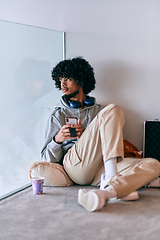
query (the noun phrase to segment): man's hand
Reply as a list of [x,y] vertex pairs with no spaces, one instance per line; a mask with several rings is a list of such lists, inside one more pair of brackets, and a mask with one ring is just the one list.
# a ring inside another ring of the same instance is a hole
[[82,124],[81,123],[81,119],[78,119],[78,125],[72,125],[72,127],[74,127],[76,131],[77,138],[80,138],[84,130],[84,128]]
[[[66,140],[69,139],[73,139],[80,138],[80,137],[82,134],[84,130],[84,128],[82,124],[81,123],[81,119],[78,119],[78,124],[76,125],[67,125],[69,124],[64,125],[55,137],[55,142],[57,143],[61,143]],[[69,128],[70,129],[71,128],[75,128],[76,134],[78,136],[74,137],[71,137],[70,132]]]

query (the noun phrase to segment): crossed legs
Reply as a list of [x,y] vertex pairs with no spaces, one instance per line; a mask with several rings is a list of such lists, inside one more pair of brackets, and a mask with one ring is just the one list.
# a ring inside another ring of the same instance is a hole
[[[106,200],[116,196],[120,198],[125,197],[134,191],[138,188],[143,186],[160,175],[160,163],[154,159],[145,159],[133,161],[128,160],[128,162],[123,160],[116,165],[117,157],[123,157],[123,137],[122,130],[124,122],[124,117],[122,109],[114,104],[110,104],[99,113],[90,124],[77,142],[68,152],[65,156],[63,164],[66,171],[70,177],[75,183],[83,185],[89,184],[98,186],[101,181],[101,190],[86,191],[82,189],[79,190],[78,199],[79,203],[90,211],[100,210],[105,204]],[[102,188],[102,181],[100,177],[103,172],[105,175]],[[113,170],[107,171],[110,161],[113,161],[109,168]],[[122,170],[117,171],[117,167]]]

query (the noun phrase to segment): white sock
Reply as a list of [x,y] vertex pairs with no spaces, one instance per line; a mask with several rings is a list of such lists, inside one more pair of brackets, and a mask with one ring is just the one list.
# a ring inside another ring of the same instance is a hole
[[104,164],[105,170],[105,179],[108,180],[112,177],[116,176],[118,174],[117,165],[117,157],[107,160]]
[[108,196],[108,200],[111,200],[109,199],[113,198],[117,196],[117,193],[114,187],[110,185],[103,191],[107,191]]

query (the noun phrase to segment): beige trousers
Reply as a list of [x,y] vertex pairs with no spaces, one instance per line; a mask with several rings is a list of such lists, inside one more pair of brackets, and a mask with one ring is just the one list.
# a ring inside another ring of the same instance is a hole
[[[123,135],[122,131],[124,123],[124,115],[122,110],[118,105],[110,104],[99,112],[97,115],[86,129],[78,141],[69,150],[65,156],[63,162],[64,167],[66,171],[72,180],[76,183],[81,185],[85,185],[90,184],[94,186],[99,186],[100,182],[101,174],[104,173],[104,162],[111,158],[118,157],[123,157],[124,150],[123,147]],[[160,175],[160,164],[157,160],[153,159],[133,159],[129,158],[123,160],[117,164],[119,174],[115,177],[110,180],[108,184],[113,186],[116,190],[119,197],[123,197],[127,195],[133,191],[143,186],[151,181]]]

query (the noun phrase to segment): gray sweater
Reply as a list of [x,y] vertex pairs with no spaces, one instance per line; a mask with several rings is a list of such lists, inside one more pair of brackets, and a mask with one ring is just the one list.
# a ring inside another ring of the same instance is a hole
[[53,138],[60,130],[65,123],[65,117],[77,117],[77,119],[81,119],[81,122],[85,129],[90,123],[100,110],[104,108],[104,106],[97,104],[95,98],[94,101],[94,105],[88,107],[86,106],[82,109],[76,109],[72,108],[64,101],[63,97],[61,97],[59,102],[55,107],[47,123],[45,137],[45,143],[41,153],[42,160],[50,162],[58,163],[63,164],[63,158],[66,153],[73,145],[78,140],[76,139],[68,139],[66,140],[61,144],[56,143]]

